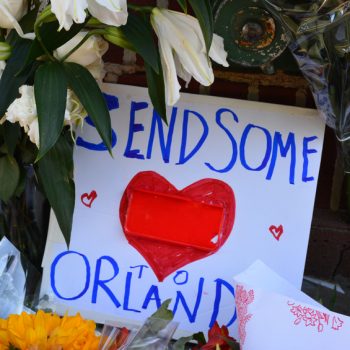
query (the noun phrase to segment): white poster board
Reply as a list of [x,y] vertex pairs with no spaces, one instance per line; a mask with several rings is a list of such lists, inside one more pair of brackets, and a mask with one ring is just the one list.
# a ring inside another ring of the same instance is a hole
[[[113,159],[104,148],[94,127],[86,123],[77,141],[75,156],[76,201],[70,250],[66,248],[52,221],[43,265],[44,269],[43,292],[54,296],[61,310],[80,311],[98,321],[113,320],[142,321],[156,310],[162,301],[171,298],[176,320],[180,321],[180,330],[190,333],[207,330],[214,321],[234,327],[236,319],[234,300],[233,276],[246,268],[257,259],[262,260],[298,288],[301,284],[308,242],[324,134],[324,125],[315,110],[222,98],[184,94],[175,108],[168,110],[169,127],[165,126],[154,112],[145,88],[104,84],[111,112],[113,132]],[[197,233],[176,236],[178,227],[186,229],[187,221],[194,232],[193,217],[198,215],[197,223],[205,230],[204,238]],[[150,209],[151,222],[128,218],[140,215],[136,208]],[[212,215],[215,227],[221,230],[217,236],[207,237]],[[170,220],[170,244],[162,229],[165,225],[162,219]],[[187,204],[194,215],[181,221]],[[119,206],[126,187],[130,196]],[[150,193],[141,188],[144,184],[151,185]],[[142,205],[144,198],[151,205]],[[187,255],[186,241],[190,247]],[[157,232],[149,232],[155,226]]]

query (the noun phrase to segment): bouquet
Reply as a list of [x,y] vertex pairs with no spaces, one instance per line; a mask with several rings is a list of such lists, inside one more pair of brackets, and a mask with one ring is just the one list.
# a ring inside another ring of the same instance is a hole
[[11,315],[6,319],[0,319],[0,350],[119,350],[134,349],[161,350],[166,349],[181,350],[191,345],[187,342],[193,341],[198,345],[192,344],[192,348],[198,350],[239,350],[239,345],[234,338],[230,337],[227,328],[216,323],[208,332],[208,342],[201,332],[189,337],[182,338],[172,343],[172,338],[179,324],[173,321],[174,315],[168,308],[171,300],[166,300],[154,314],[150,316],[140,328],[130,327],[119,327],[108,324],[104,325],[101,334],[96,329],[96,325],[93,321],[84,319],[81,315],[71,316],[66,315],[62,317],[53,313],[46,313],[40,309],[36,314],[30,314],[23,312],[19,315]]
[[180,88],[178,76],[188,84],[192,77],[204,85],[210,85],[214,79],[211,59],[227,67],[227,61],[222,38],[213,33],[213,19],[209,0],[172,0],[182,11],[175,11],[149,6],[134,4],[125,0],[50,0],[3,0],[0,5],[0,180],[0,201],[5,204],[23,193],[26,174],[31,169],[38,186],[48,200],[55,213],[65,240],[69,245],[74,207],[75,191],[73,175],[73,152],[76,128],[82,125],[87,114],[94,124],[106,148],[111,152],[111,124],[108,108],[99,84],[104,79],[103,58],[110,44],[134,51],[143,59],[148,83],[149,94],[156,111],[166,123],[166,105],[172,106],[178,101]]

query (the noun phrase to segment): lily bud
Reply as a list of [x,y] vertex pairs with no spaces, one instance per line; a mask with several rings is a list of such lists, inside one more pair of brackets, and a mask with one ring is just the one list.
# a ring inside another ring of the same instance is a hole
[[0,61],[4,61],[8,59],[11,55],[11,50],[12,52],[11,46],[6,42],[0,42]]
[[105,28],[105,34],[103,35],[104,39],[117,46],[128,49],[134,51],[135,51],[135,49],[131,43],[129,42],[123,33],[122,30],[116,27],[115,27],[110,26]]

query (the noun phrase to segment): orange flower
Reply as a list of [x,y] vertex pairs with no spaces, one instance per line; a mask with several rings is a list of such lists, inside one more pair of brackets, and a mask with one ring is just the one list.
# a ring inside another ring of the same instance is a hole
[[61,319],[58,315],[46,313],[39,310],[37,314],[31,315],[24,313],[20,315],[10,315],[8,320],[0,320],[0,350],[8,349],[10,345],[20,350],[95,350],[98,348],[99,338],[95,334],[95,322],[84,320],[79,314],[75,316],[65,316]]

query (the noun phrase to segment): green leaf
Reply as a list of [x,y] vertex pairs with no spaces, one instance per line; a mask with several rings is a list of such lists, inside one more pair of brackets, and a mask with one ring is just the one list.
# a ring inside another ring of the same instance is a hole
[[222,338],[232,350],[240,350],[240,346],[238,342],[232,340],[226,337],[222,336]]
[[67,81],[63,67],[63,65],[57,62],[47,62],[40,67],[36,72],[35,76],[34,89],[39,125],[40,146],[38,156],[40,159],[53,146],[59,137],[63,128],[66,105],[67,87]]
[[[59,23],[57,21],[53,22],[45,23],[40,27],[40,34],[43,42],[46,48],[51,52],[64,44],[71,39],[83,29],[87,21],[81,24],[73,24],[69,31],[64,30],[58,31],[59,27]],[[21,71],[23,70],[37,58],[45,54],[42,48],[37,39],[35,39],[31,42],[31,46],[27,56],[22,62]]]
[[102,93],[96,81],[88,70],[79,64],[73,63],[64,63],[64,68],[69,85],[77,96],[89,115],[104,143],[111,153],[111,139],[112,135],[111,122],[108,108]]
[[3,126],[4,126],[4,140],[9,154],[12,155],[14,154],[17,144],[21,135],[20,126],[18,123],[15,123],[5,122]]
[[70,132],[66,131],[61,134],[59,139],[53,147],[48,151],[46,155],[39,160],[36,165],[36,174],[49,202],[55,213],[57,220],[66,242],[67,246],[69,246],[70,240],[75,199],[75,187],[73,177],[73,143]]
[[184,12],[185,13],[189,12],[188,11],[187,2],[186,0],[177,0],[178,3]]
[[2,75],[0,82],[0,116],[3,116],[6,112],[9,106],[15,99],[18,95],[18,91],[20,86],[25,84],[29,78],[37,68],[38,64],[34,64],[30,65],[24,70],[19,74],[17,73],[23,65],[23,62],[29,51],[31,44],[30,40],[19,39],[13,50],[13,52],[9,60],[6,65],[5,69]]
[[167,125],[166,105],[165,100],[165,89],[163,75],[163,71],[160,65],[160,70],[158,75],[145,61],[145,68],[147,80],[148,88],[148,92],[153,105],[156,111],[161,117]]
[[206,339],[204,334],[203,332],[200,332],[193,334],[193,340],[195,340],[200,344],[204,344],[206,343]]
[[193,340],[193,336],[189,336],[187,337],[183,337],[178,339],[173,345],[172,349],[175,350],[182,350],[186,348],[185,345],[189,342]]
[[135,50],[152,69],[157,73],[159,73],[158,50],[153,38],[153,33],[152,28],[149,22],[142,17],[132,13],[130,13],[128,17],[128,23],[124,26],[120,27],[127,40],[135,49]]
[[14,157],[10,155],[0,157],[0,184],[1,182],[0,191],[0,199],[6,202],[13,196],[17,187],[19,180],[20,176],[20,172],[19,167]]
[[171,299],[166,299],[168,300],[165,300],[157,311],[150,316],[150,318],[160,319],[164,320],[168,320],[171,321],[174,317],[174,315],[172,311],[168,309],[171,302]]
[[207,52],[209,52],[211,46],[213,34],[214,27],[213,20],[213,14],[210,0],[188,0],[198,20],[202,30],[204,38],[206,44]]

